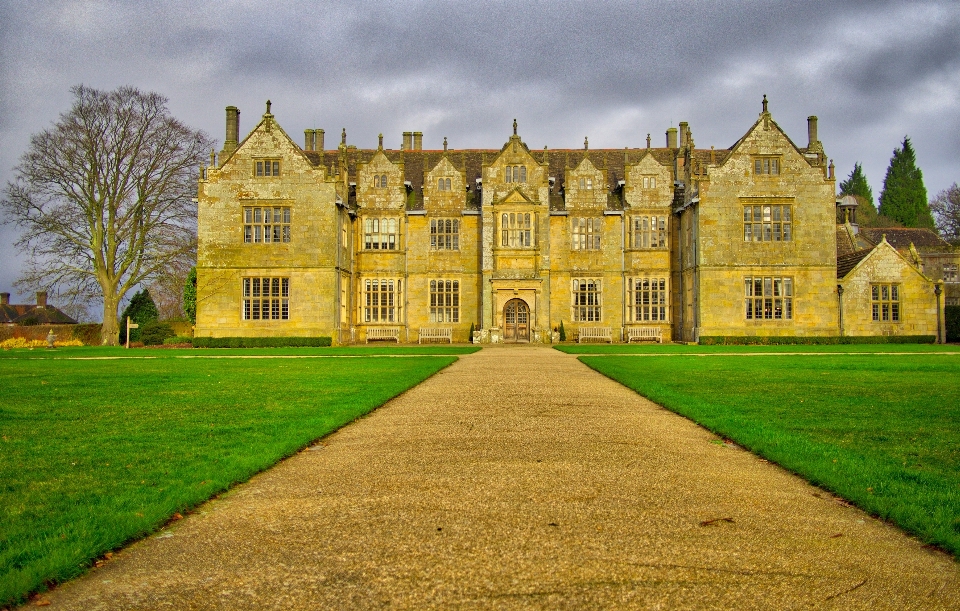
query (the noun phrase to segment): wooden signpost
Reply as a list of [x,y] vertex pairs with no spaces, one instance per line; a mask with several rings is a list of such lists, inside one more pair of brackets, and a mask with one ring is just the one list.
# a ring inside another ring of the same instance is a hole
[[126,331],[126,348],[129,349],[130,345],[130,330],[133,329],[139,328],[139,325],[136,323],[132,323],[130,318],[128,315],[127,319],[126,324],[127,333]]

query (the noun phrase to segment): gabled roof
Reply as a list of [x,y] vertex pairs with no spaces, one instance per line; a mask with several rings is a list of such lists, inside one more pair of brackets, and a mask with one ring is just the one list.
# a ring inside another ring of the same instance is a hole
[[5,304],[0,306],[0,324],[22,324],[26,322],[33,324],[77,324],[77,321],[73,319],[54,306],[48,305],[41,307],[34,304]]
[[837,260],[837,278],[842,279],[873,251],[873,249],[864,249],[842,255],[838,255]]

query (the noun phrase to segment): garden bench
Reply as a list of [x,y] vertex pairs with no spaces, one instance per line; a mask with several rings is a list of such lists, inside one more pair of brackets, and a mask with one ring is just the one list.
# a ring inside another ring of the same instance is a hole
[[631,327],[627,328],[627,343],[634,341],[655,341],[662,344],[662,328],[658,326],[659,327]]
[[368,327],[366,330],[366,343],[368,343],[372,340],[392,340],[399,343],[400,327],[393,326],[391,327]]
[[430,327],[421,327],[419,330],[419,334],[418,343],[421,343],[425,340],[446,340],[452,344],[452,328]]
[[612,343],[611,327],[581,327],[579,330],[578,339],[578,343],[583,343],[584,340],[591,341],[606,341]]

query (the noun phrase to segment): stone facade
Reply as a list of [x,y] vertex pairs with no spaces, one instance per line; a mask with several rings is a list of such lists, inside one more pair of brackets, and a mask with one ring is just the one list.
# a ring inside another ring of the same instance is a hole
[[[763,113],[743,137],[729,149],[696,149],[688,124],[667,131],[667,146],[631,148],[596,150],[531,150],[517,133],[517,125],[500,150],[447,150],[423,150],[420,132],[405,132],[400,149],[362,149],[348,145],[345,130],[336,150],[324,150],[322,130],[306,130],[303,148],[291,141],[269,110],[244,140],[239,143],[239,110],[227,108],[227,138],[218,158],[201,171],[198,198],[198,336],[329,335],[339,344],[386,337],[416,343],[423,328],[451,330],[453,341],[555,341],[560,323],[574,339],[583,327],[609,328],[613,341],[622,341],[637,327],[658,327],[665,339],[693,341],[701,336],[786,335],[830,336],[840,334],[835,183],[811,116],[808,146],[799,149],[773,120],[764,103]],[[931,281],[918,272],[902,288],[911,294],[933,291]],[[912,320],[895,329],[869,327],[863,332],[917,334],[924,325]]]

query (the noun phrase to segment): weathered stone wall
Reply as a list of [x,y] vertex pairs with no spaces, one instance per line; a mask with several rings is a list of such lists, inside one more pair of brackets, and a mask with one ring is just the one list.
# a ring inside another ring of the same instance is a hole
[[[937,335],[937,299],[934,291],[935,285],[904,259],[894,248],[884,241],[842,280],[843,334],[850,336],[877,335]],[[900,288],[900,322],[872,321],[872,284],[895,284]],[[943,320],[942,310],[939,319]]]

